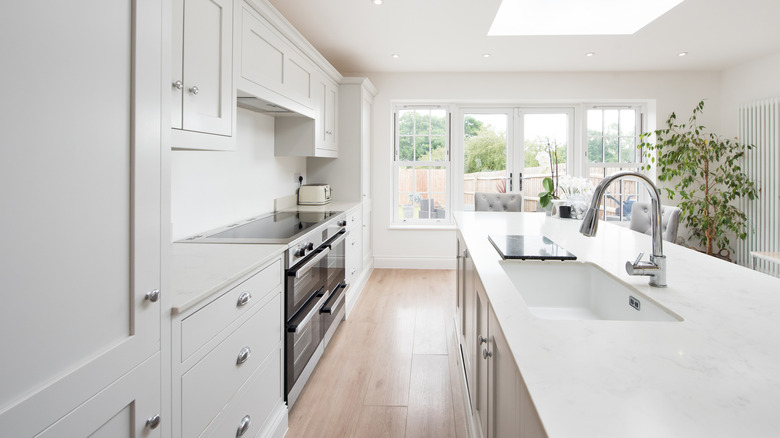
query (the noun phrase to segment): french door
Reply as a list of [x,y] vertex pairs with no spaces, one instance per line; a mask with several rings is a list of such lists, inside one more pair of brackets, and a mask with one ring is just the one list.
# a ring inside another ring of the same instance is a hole
[[524,211],[536,211],[538,202],[538,195],[542,188],[542,180],[546,177],[579,173],[569,164],[573,142],[573,108],[465,108],[461,111],[462,179],[462,210],[474,210],[474,192],[503,193],[522,193],[524,197]]

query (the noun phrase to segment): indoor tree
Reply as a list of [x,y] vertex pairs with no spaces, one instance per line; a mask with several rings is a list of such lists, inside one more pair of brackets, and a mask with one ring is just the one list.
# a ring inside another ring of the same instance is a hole
[[670,115],[664,128],[654,131],[656,138],[654,144],[645,140],[654,133],[642,133],[639,147],[646,157],[644,169],[649,170],[655,165],[658,171],[658,179],[668,184],[671,188],[665,188],[670,199],[680,196],[678,206],[682,211],[682,221],[692,233],[692,238],[705,248],[707,254],[714,255],[716,245],[718,249],[728,248],[730,232],[741,240],[746,237],[746,214],[734,205],[739,198],[746,197],[751,200],[757,197],[756,187],[741,168],[741,163],[746,151],[754,147],[707,132],[705,127],[698,124],[697,117],[703,110],[705,101],[701,101],[694,109],[687,123],[678,123],[674,112]]

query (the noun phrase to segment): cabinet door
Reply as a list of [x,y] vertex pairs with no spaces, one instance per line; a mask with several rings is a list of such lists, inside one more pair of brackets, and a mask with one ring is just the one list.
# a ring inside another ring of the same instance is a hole
[[[5,53],[4,62],[26,68],[2,70],[3,83],[12,83],[0,103],[5,117],[4,140],[10,147],[0,147],[0,202],[4,212],[0,273],[4,291],[0,314],[0,350],[3,356],[0,377],[0,430],[4,436],[32,436],[55,422],[160,350],[161,301],[144,300],[147,293],[160,288],[161,216],[161,122],[168,116],[161,113],[162,77],[162,17],[166,4],[155,0],[130,0],[115,2],[90,2],[89,14],[67,2],[47,4],[44,8],[32,2],[7,3],[4,16],[13,18],[0,27],[0,36],[6,41],[20,41],[17,49]],[[160,392],[159,384],[152,381],[143,390]],[[51,89],[57,89],[57,99],[49,99]]]
[[489,437],[489,423],[491,386],[490,381],[490,362],[491,346],[488,342],[489,332],[488,310],[489,306],[484,288],[478,276],[475,281],[476,293],[475,313],[476,317],[476,336],[477,356],[473,368],[475,372],[475,393],[472,404],[476,415],[477,425],[481,431],[483,437]]
[[203,132],[230,136],[232,129],[232,37],[232,0],[184,0],[183,72],[182,79],[183,83],[182,126],[184,130]]
[[370,265],[372,257],[372,248],[371,225],[371,219],[372,213],[370,201],[364,200],[363,205],[362,232],[363,236],[362,235],[363,268],[366,268]]
[[476,296],[474,279],[475,275],[475,271],[473,261],[467,248],[464,250],[464,284],[463,309],[462,334],[465,345],[466,353],[464,357],[468,389],[473,399],[475,392],[473,367],[477,357],[476,332],[475,324],[476,320]]
[[489,314],[490,346],[488,386],[490,392],[489,407],[488,437],[519,437],[523,436],[520,429],[521,415],[520,390],[521,378],[507,343],[491,308]]
[[337,149],[337,128],[338,91],[337,84],[326,80],[325,95],[325,112],[324,116],[325,142],[325,148],[329,150],[336,151]]
[[283,95],[285,91],[284,83],[285,53],[288,49],[286,44],[269,26],[265,21],[260,19],[246,6],[242,10],[242,15],[240,73],[242,78],[255,85]]
[[372,112],[372,100],[364,97],[361,110],[361,173],[361,187],[362,201],[365,202],[370,199],[371,195],[371,134]]
[[295,101],[310,108],[313,107],[314,79],[313,77],[314,67],[293,49],[288,46],[285,61],[284,75],[285,95]]
[[40,434],[40,438],[78,437],[115,438],[122,437],[133,438],[161,437],[160,416],[160,358],[157,354],[98,394]]

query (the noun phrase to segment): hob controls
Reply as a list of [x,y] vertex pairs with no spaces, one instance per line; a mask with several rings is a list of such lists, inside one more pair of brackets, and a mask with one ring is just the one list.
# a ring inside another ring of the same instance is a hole
[[346,227],[347,225],[347,221],[345,220],[341,220],[337,222],[337,225],[341,227]]

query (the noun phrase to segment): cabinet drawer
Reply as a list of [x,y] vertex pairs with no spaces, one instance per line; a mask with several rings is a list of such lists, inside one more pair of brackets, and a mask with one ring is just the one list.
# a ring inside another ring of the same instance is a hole
[[[181,377],[182,425],[183,436],[191,437],[199,435],[269,354],[277,348],[282,339],[281,317],[282,311],[281,294],[277,294],[248,320],[229,336],[203,359]],[[249,348],[251,353],[247,360],[239,365],[238,360],[243,348]]]
[[251,377],[232,400],[230,404],[213,423],[213,427],[206,431],[205,437],[231,437],[236,436],[244,418],[249,416],[249,425],[242,437],[255,437],[268,426],[276,410],[283,408],[282,387],[282,352],[281,343]]
[[[277,260],[256,274],[219,297],[182,321],[181,326],[181,361],[186,360],[205,343],[211,339],[237,318],[252,309],[257,304],[261,302],[266,295],[281,285],[282,277],[282,260]],[[247,292],[251,298],[245,304],[240,305],[239,300]]]
[[[362,222],[362,213],[361,208],[357,208],[352,210],[347,213],[347,221],[348,223],[347,228],[351,229],[356,226],[360,226]],[[358,232],[361,230],[357,229],[354,231]]]

